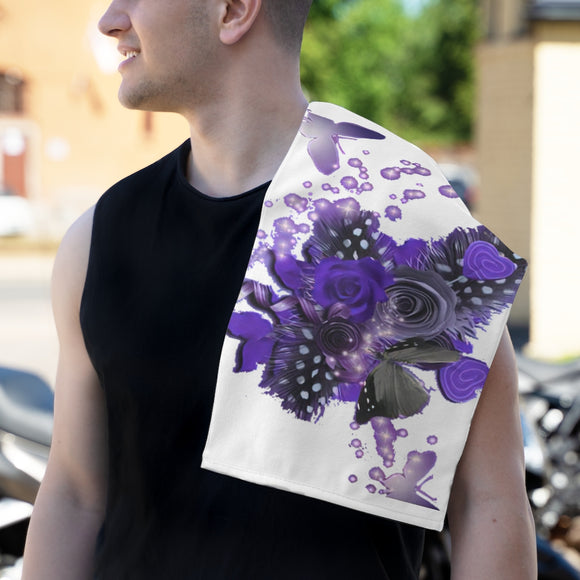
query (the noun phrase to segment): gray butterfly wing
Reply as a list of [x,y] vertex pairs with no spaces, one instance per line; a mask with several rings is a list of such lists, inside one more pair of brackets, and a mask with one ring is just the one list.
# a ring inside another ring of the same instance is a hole
[[419,413],[428,402],[429,396],[418,378],[398,364],[385,359],[369,375],[359,397],[356,407],[355,419],[360,424],[364,424],[376,416],[391,418],[408,417]]
[[386,359],[412,365],[428,368],[435,368],[440,365],[445,365],[459,360],[460,355],[457,351],[448,349],[431,342],[418,341],[415,343],[406,345],[402,348],[396,348],[391,350],[386,353]]

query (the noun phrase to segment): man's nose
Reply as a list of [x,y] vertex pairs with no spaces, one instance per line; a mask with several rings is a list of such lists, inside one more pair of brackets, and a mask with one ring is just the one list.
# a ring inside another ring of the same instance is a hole
[[131,22],[129,16],[122,6],[122,0],[113,0],[99,21],[98,26],[101,33],[108,36],[116,37],[119,32],[123,32],[131,28]]

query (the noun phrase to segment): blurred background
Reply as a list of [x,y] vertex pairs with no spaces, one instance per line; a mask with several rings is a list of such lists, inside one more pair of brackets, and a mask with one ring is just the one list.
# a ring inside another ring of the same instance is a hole
[[[520,357],[556,363],[526,371],[531,378],[526,388],[532,392],[559,375],[569,387],[557,430],[579,394],[580,307],[576,302],[580,281],[579,175],[580,161],[580,0],[315,0],[303,42],[303,84],[310,100],[327,100],[348,107],[421,146],[439,162],[453,186],[479,220],[530,262],[530,269],[512,310],[510,326]],[[187,124],[177,115],[126,111],[117,102],[118,79],[116,42],[99,35],[96,26],[108,3],[103,0],[0,0],[0,366],[31,371],[53,386],[56,372],[57,347],[50,309],[49,280],[54,253],[67,226],[117,180],[164,155],[188,137]],[[550,403],[535,419],[538,424],[554,406]],[[568,456],[568,465],[577,462],[577,455]],[[578,441],[577,427],[568,435]],[[540,368],[557,369],[546,376]],[[551,431],[540,435],[549,443]]]

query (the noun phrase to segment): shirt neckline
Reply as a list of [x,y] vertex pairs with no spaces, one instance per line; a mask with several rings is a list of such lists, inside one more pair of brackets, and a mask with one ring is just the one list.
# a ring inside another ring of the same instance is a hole
[[250,190],[237,194],[229,196],[222,196],[218,197],[209,195],[202,192],[193,186],[188,180],[186,176],[186,169],[188,157],[191,151],[191,142],[188,138],[178,149],[178,157],[177,176],[181,186],[187,189],[191,193],[197,197],[206,201],[218,203],[225,203],[232,202],[259,194],[264,193],[270,185],[272,181],[268,181],[255,187]]

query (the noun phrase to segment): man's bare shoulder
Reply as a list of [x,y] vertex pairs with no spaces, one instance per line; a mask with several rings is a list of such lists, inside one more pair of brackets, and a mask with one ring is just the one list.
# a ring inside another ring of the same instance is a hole
[[69,227],[62,240],[55,259],[52,281],[52,297],[56,315],[59,310],[59,305],[70,305],[78,312],[89,260],[94,213],[95,207],[93,206],[86,211]]

